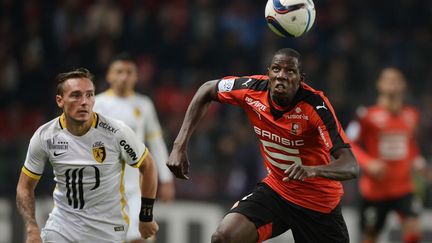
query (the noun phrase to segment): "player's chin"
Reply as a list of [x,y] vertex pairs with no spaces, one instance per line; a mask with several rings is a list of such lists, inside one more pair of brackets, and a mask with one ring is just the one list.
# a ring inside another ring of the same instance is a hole
[[87,112],[82,111],[78,112],[74,115],[75,120],[82,122],[88,121],[91,117],[91,112]]
[[273,90],[273,97],[278,98],[283,98],[287,96],[288,95],[288,91],[284,89],[282,90]]

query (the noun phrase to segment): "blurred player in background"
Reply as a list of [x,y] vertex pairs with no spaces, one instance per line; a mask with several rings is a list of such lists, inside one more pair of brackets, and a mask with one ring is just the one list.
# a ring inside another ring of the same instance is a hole
[[[111,87],[104,92],[97,95],[94,110],[106,116],[121,120],[134,130],[140,141],[144,142],[150,149],[157,166],[160,182],[158,199],[164,202],[168,202],[174,199],[175,192],[173,176],[166,165],[168,154],[154,106],[149,97],[139,94],[134,90],[138,77],[137,65],[132,56],[127,53],[121,53],[113,58],[108,67],[106,78]],[[125,173],[125,190],[130,211],[130,220],[133,222],[138,222],[138,213],[140,209],[140,199],[138,179],[140,174],[132,168],[126,168]],[[142,241],[136,224],[132,223],[129,228],[127,240],[133,242],[138,242]]]
[[419,113],[415,108],[404,104],[404,96],[406,88],[406,79],[398,68],[389,67],[382,70],[378,78],[376,86],[378,92],[377,103],[367,108],[363,107],[359,108],[357,112],[358,120],[351,122],[347,129],[348,137],[354,142],[353,148],[361,166],[360,191],[362,199],[360,210],[360,223],[364,243],[372,243],[377,241],[380,232],[384,226],[386,218],[389,212],[394,211],[398,213],[402,226],[403,240],[407,243],[419,242],[421,231],[418,215],[420,207],[413,195],[414,185],[412,175],[412,169],[425,170],[425,160],[420,154],[415,138],[416,128],[419,124]]
[[187,156],[188,142],[194,129],[207,110],[212,101],[237,105],[245,110],[260,143],[260,149],[269,174],[262,182],[256,186],[252,193],[237,202],[225,217],[212,237],[211,242],[260,242],[277,236],[291,229],[296,242],[349,242],[348,232],[341,210],[340,201],[343,191],[340,181],[356,178],[358,173],[358,165],[345,135],[331,105],[325,96],[304,83],[304,76],[301,71],[301,55],[293,49],[281,49],[275,53],[268,71],[268,76],[260,75],[245,77],[228,77],[218,80],[208,81],[199,88],[189,107],[167,163],[170,168],[178,178],[188,179],[189,163]]
[[[27,235],[27,242],[54,242],[58,243],[67,242],[123,242],[126,238],[126,233],[129,223],[128,214],[124,211],[127,207],[124,195],[124,170],[126,163],[141,173],[140,185],[142,201],[139,227],[142,237],[149,237],[155,234],[159,226],[152,220],[152,210],[157,188],[157,172],[151,155],[143,143],[138,139],[130,128],[118,121],[93,112],[93,106],[95,102],[95,89],[93,81],[93,75],[86,69],[81,68],[67,73],[62,73],[57,76],[58,82],[56,100],[57,104],[63,111],[62,115],[43,125],[34,134],[30,142],[26,159],[22,168],[17,188],[17,207],[25,222]],[[47,162],[51,163],[54,171],[56,186],[53,195],[55,205],[41,233],[35,219],[35,204],[34,191]]]

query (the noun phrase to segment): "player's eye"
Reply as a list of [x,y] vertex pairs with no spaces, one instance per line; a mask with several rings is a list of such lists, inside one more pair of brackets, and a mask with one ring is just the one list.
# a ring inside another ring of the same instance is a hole
[[81,95],[78,93],[72,93],[71,96],[73,98],[80,98]]

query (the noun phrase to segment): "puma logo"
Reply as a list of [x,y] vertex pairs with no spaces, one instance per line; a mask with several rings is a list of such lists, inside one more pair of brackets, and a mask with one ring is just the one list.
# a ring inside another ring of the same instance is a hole
[[253,80],[251,79],[250,77],[247,81],[242,84],[242,86],[248,86],[248,83]]
[[324,101],[322,106],[320,105],[316,106],[317,111],[318,110],[322,108],[326,110],[328,110],[327,107],[326,108]]

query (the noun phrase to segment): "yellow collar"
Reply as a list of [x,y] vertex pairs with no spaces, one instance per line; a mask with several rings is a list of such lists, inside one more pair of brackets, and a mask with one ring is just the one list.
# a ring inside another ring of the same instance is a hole
[[[66,127],[65,115],[63,112],[62,115],[61,115],[59,120],[59,124],[61,128],[61,129],[65,129]],[[97,113],[95,112],[93,112],[92,124],[91,127],[96,128],[97,126],[98,120],[99,118]]]

